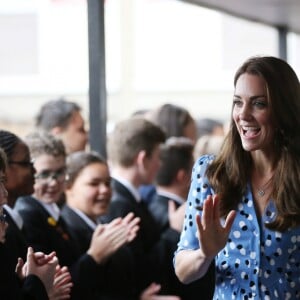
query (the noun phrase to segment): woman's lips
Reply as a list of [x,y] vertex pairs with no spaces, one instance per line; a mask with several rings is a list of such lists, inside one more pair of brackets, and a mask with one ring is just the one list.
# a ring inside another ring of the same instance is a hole
[[256,137],[259,133],[261,129],[257,127],[242,127],[242,133],[244,137],[248,138],[252,138]]

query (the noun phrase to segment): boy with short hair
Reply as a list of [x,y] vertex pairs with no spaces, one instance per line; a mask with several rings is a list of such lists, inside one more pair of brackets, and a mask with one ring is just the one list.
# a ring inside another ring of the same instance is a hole
[[[177,234],[173,228],[169,228],[161,234],[155,221],[142,199],[138,191],[138,189],[142,184],[152,184],[160,165],[160,146],[165,140],[165,136],[162,130],[151,122],[141,118],[130,118],[117,124],[114,130],[108,138],[108,160],[110,164],[112,173],[112,184],[113,192],[112,201],[106,219],[111,220],[117,217],[124,217],[127,213],[132,212],[138,217],[140,217],[140,229],[135,240],[129,244],[131,250],[135,259],[137,277],[139,280],[138,287],[140,291],[150,284],[154,281],[160,281],[160,269],[165,262],[165,258],[169,256],[170,244],[176,242]],[[178,218],[179,225],[183,222],[180,215]]]

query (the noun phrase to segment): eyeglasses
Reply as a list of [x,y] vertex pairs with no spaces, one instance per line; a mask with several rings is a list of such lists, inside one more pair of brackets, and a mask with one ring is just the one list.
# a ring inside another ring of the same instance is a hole
[[39,173],[35,174],[35,179],[39,181],[41,183],[48,183],[52,180],[56,180],[57,182],[62,183],[66,178],[66,168],[64,167],[55,171],[45,170]]
[[13,164],[20,165],[20,166],[33,168],[34,167],[34,163],[31,161],[8,161],[8,164]]

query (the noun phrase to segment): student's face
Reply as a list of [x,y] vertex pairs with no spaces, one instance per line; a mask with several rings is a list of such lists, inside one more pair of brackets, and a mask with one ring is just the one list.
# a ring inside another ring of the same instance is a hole
[[70,122],[66,128],[60,133],[60,137],[61,137],[65,145],[67,153],[72,153],[78,151],[84,151],[88,140],[88,135],[84,127],[84,121],[82,116],[80,112],[79,111],[75,111],[72,116]]
[[34,197],[45,203],[54,203],[58,202],[64,191],[65,183],[65,172],[66,168],[65,161],[65,156],[60,156],[56,157],[47,154],[43,154],[34,159],[34,166],[36,170],[35,178],[34,191]]
[[98,217],[105,214],[108,208],[112,194],[112,190],[110,184],[111,180],[108,168],[105,164],[101,163],[94,163],[84,167],[75,180],[72,186],[67,188],[66,191],[67,202],[69,205],[71,207],[79,209],[92,219],[96,221]]
[[272,120],[270,103],[268,101],[266,85],[265,81],[259,76],[247,74],[241,75],[237,81],[235,90],[233,111],[232,116],[238,131],[240,135],[243,148],[247,151],[263,150],[264,151],[272,151],[272,148],[274,136],[274,124]]
[[[30,195],[33,193],[34,177],[35,172],[33,166],[31,162],[29,150],[26,144],[21,142],[16,145],[14,149],[13,153],[8,161],[8,166],[6,170],[6,174],[7,180],[5,184],[7,191],[8,189],[10,201],[14,201],[20,196]],[[14,203],[9,203],[10,207],[14,205]]]
[[7,225],[7,224],[3,218],[3,211],[2,213],[3,206],[7,201],[7,192],[4,185],[5,179],[5,175],[3,171],[0,171],[0,213],[1,217],[0,224],[0,243],[4,243],[5,241],[5,236]]

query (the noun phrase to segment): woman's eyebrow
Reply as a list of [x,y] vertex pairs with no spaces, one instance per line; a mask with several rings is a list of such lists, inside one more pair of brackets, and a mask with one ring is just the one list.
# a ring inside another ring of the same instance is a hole
[[[248,99],[253,100],[260,98],[266,98],[268,97],[264,94],[260,95],[249,96],[251,97]],[[235,98],[242,99],[242,97],[238,95],[234,94],[233,97]]]

